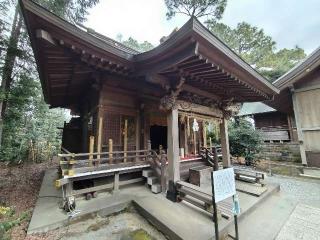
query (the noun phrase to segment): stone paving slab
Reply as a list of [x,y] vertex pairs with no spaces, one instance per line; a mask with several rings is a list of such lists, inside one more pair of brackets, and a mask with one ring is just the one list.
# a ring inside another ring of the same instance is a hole
[[269,189],[265,186],[262,186],[258,184],[255,184],[243,182],[237,180],[236,183],[236,190],[242,192],[250,194],[258,197],[260,196],[268,190]]
[[320,208],[316,208],[308,205],[302,204],[298,204],[293,212],[289,218],[280,231],[276,239],[277,240],[320,240]]

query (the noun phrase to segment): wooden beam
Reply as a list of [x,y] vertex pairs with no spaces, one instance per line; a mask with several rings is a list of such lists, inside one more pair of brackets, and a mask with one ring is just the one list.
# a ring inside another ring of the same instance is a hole
[[36,38],[46,41],[51,44],[54,45],[56,45],[56,42],[52,37],[47,31],[41,29],[37,29],[36,32]]
[[201,96],[217,101],[221,101],[222,99],[222,98],[216,95],[200,89],[192,86],[188,84],[184,84],[183,86],[182,84],[182,91],[185,91],[196,94],[197,95]]

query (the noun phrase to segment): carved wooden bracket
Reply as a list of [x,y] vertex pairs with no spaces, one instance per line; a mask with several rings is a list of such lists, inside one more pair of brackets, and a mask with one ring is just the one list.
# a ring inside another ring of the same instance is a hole
[[178,96],[182,90],[182,85],[184,84],[185,80],[185,78],[184,77],[180,77],[180,79],[178,83],[174,88],[174,91],[171,87],[170,91],[171,92],[160,99],[160,109],[163,110],[170,110],[178,108],[176,101]]
[[242,103],[229,102],[225,104],[224,104],[222,108],[223,113],[224,117],[224,118],[229,119],[232,117],[236,116],[239,112],[242,106]]

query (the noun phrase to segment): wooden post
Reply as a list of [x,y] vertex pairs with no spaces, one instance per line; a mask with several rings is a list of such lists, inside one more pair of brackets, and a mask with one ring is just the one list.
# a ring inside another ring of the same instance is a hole
[[178,111],[177,109],[173,109],[168,113],[167,118],[167,123],[168,127],[167,129],[168,133],[167,135],[168,151],[167,155],[168,155],[168,162],[169,171],[168,169],[169,176],[169,180],[171,180],[175,182],[180,180],[179,157],[179,145],[178,124]]
[[81,149],[82,147],[81,151],[85,153],[88,152],[88,115],[83,115],[82,118],[82,130],[81,128],[82,136],[82,144]]
[[223,167],[226,168],[230,167],[231,166],[230,159],[229,140],[228,137],[228,123],[226,119],[224,118],[223,118],[221,123],[220,124],[221,143],[222,155],[223,163]]
[[197,152],[197,143],[196,140],[197,142],[196,137],[196,133],[198,132],[193,131],[193,135],[194,145],[194,153],[196,156]]
[[288,126],[289,133],[290,141],[293,141],[293,131],[292,127],[291,118],[289,114],[287,114],[287,118]]
[[298,139],[299,143],[301,157],[302,163],[303,165],[307,165],[306,154],[304,142],[304,138],[301,123],[300,114],[300,110],[298,105],[296,93],[295,94],[294,89],[291,89],[292,94],[293,106],[295,117],[296,124],[297,130]]
[[167,189],[166,176],[166,159],[167,161],[166,155],[164,151],[164,150],[161,149],[159,153],[161,157],[161,161],[160,159],[161,165],[161,189],[162,193],[165,193]]
[[[135,129],[136,135],[135,133],[136,137],[136,141],[135,139],[136,145],[136,150],[140,150],[140,130],[141,132],[140,128],[141,130],[140,121],[141,121],[140,118],[140,111],[139,111],[136,118],[136,128],[135,126],[136,131]],[[139,154],[137,151],[135,161],[139,161]]]
[[89,152],[88,151],[88,124],[89,120],[88,109],[88,104],[86,101],[82,104],[81,113],[81,133],[82,137],[81,141],[82,141],[81,151],[85,153]]
[[127,162],[127,152],[126,154],[127,149],[128,133],[128,121],[129,120],[125,119],[124,128],[124,162]]
[[[99,119],[98,134],[97,150],[98,153],[100,153],[101,153],[102,143],[101,144],[102,140],[102,131],[103,119],[101,116]],[[97,155],[97,159],[101,160],[100,159],[100,156],[101,158],[100,154],[99,154]]]
[[90,163],[89,161],[89,166],[92,166],[93,155],[90,154],[93,154],[94,150],[94,136],[90,136],[89,147],[89,153],[90,153],[89,157]]
[[114,179],[114,186],[113,191],[115,192],[119,191],[119,172],[115,172]]
[[112,164],[113,162],[113,140],[111,139],[109,139],[108,143],[109,147],[108,151],[109,149],[109,164]]
[[187,156],[189,152],[188,147],[188,135],[187,130],[188,132],[187,127],[188,129],[187,125],[187,121],[185,121],[184,132],[184,148],[185,156]]
[[203,137],[203,147],[207,148],[207,139],[206,128],[205,121],[202,122]]

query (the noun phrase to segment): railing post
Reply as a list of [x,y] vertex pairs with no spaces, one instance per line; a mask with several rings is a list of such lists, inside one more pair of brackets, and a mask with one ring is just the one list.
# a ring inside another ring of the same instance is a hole
[[92,156],[94,149],[94,136],[90,136],[89,147],[89,153],[90,153],[89,157],[90,163],[89,161],[89,166],[93,166],[92,162],[93,158],[93,154]]
[[[102,143],[102,135],[103,123],[103,119],[101,116],[99,119],[98,132],[97,147],[97,152],[100,153],[101,153]],[[98,161],[99,159],[98,164],[100,161],[100,157],[101,157],[99,153],[97,156]]]
[[150,159],[148,158],[151,158],[152,153],[151,149],[152,151],[151,146],[151,140],[148,140],[147,143],[147,151],[148,149],[147,153],[148,157],[147,155],[148,162]]
[[127,154],[126,150],[127,152],[128,135],[128,121],[129,120],[125,119],[124,128],[124,162],[127,162]]
[[109,164],[112,164],[113,160],[113,140],[111,139],[108,140],[109,148]]
[[219,169],[218,161],[218,157],[217,148],[216,147],[212,147],[212,151],[214,160],[214,171],[218,171]]
[[166,171],[166,164],[167,160],[166,155],[164,150],[162,150],[160,151],[161,157],[161,161],[160,159],[161,167],[161,190],[164,194],[165,193],[167,188]]

